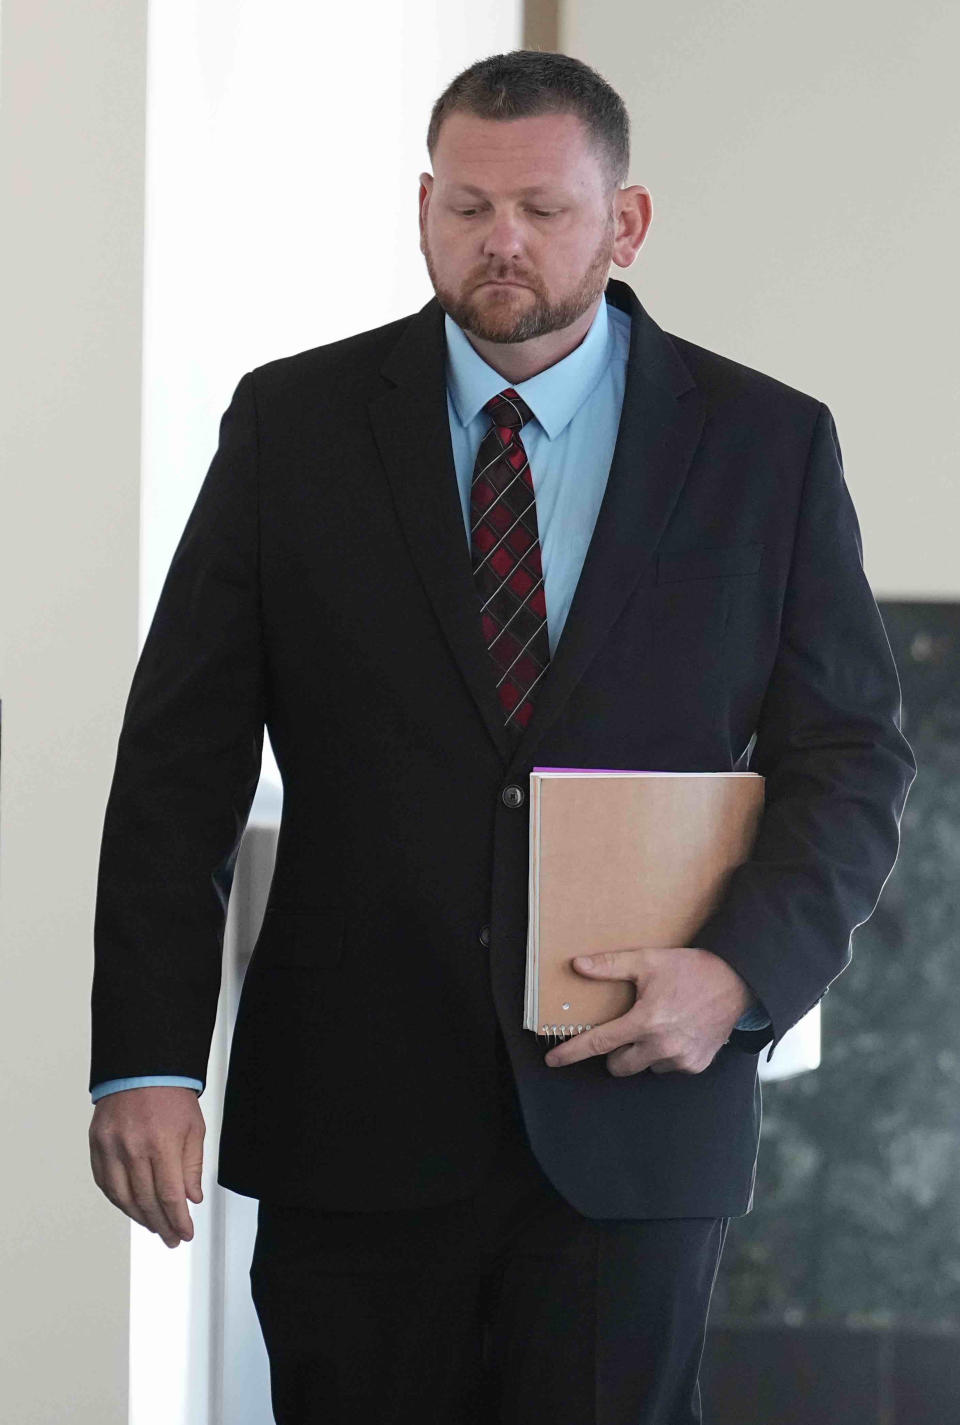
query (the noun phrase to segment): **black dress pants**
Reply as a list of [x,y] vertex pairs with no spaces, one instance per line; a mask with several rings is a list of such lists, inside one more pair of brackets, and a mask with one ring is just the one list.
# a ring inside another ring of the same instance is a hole
[[548,1419],[552,1425],[699,1425],[702,1419],[698,1378],[709,1306],[729,1219],[699,1217],[632,1220],[587,1219],[566,1202],[544,1176],[526,1141],[513,1084],[502,1049],[501,1092],[511,1108],[498,1157],[483,1186],[473,1197],[438,1207],[374,1212],[312,1210],[261,1201],[250,1273],[252,1295],[268,1354],[275,1425],[526,1425]]

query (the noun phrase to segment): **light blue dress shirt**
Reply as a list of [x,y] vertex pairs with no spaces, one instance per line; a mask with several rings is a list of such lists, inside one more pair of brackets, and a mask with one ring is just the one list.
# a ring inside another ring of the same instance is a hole
[[[552,658],[571,603],[605,489],[620,422],[630,338],[630,317],[603,299],[582,342],[564,358],[524,382],[511,383],[485,362],[450,315],[445,316],[447,359],[447,410],[468,550],[470,546],[470,491],[477,449],[491,422],[483,404],[512,384],[530,408],[534,417],[523,426],[522,437],[534,483],[550,653]],[[199,1079],[167,1075],[150,1075],[104,1081],[91,1089],[92,1100],[121,1089],[151,1085],[178,1085],[203,1090]],[[771,1022],[761,1004],[748,1009],[735,1026],[741,1029],[763,1028]]]

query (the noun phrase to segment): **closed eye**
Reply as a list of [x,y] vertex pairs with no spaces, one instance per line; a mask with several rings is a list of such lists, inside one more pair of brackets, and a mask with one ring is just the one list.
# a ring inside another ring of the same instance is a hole
[[[548,218],[559,215],[558,213],[539,210],[532,210],[536,216]],[[461,216],[468,217],[477,212],[477,208],[466,210],[457,210]]]

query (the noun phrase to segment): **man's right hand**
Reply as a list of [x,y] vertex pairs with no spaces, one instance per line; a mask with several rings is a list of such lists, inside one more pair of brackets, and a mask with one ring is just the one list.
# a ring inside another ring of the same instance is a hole
[[159,1234],[167,1247],[178,1247],[180,1240],[191,1241],[194,1231],[186,1199],[202,1202],[201,1177],[205,1123],[194,1088],[174,1086],[144,1086],[108,1093],[96,1102],[88,1136],[94,1180],[110,1201],[138,1223]]

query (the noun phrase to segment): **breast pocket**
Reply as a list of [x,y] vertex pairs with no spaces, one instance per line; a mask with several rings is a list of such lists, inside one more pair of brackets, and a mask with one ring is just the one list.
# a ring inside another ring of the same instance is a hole
[[258,969],[273,967],[330,968],[336,965],[342,956],[345,914],[343,904],[332,902],[321,907],[267,906],[250,963]]
[[664,551],[657,555],[656,585],[686,581],[755,574],[760,570],[763,542],[749,542],[744,544],[698,548],[676,551]]
[[670,725],[708,728],[720,715],[725,699],[726,677],[725,668],[728,625],[734,610],[748,590],[755,591],[763,547],[760,541],[742,544],[669,551],[658,554],[655,585],[651,593],[651,634],[653,659],[650,691],[661,718]]

